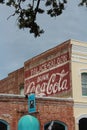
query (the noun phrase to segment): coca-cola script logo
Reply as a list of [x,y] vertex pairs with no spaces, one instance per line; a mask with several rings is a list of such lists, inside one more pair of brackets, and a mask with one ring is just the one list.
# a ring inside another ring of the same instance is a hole
[[69,83],[70,83],[69,77],[69,73],[68,69],[69,67],[68,65],[70,64],[66,64],[62,66],[49,71],[50,72],[47,72],[38,76],[25,80],[25,94],[33,93],[33,91],[36,95],[45,96],[46,96],[59,93],[63,91],[67,91],[70,87]]

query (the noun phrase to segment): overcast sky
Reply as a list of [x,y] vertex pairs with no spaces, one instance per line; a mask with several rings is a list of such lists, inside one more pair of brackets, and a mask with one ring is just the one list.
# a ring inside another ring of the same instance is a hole
[[7,17],[11,14],[13,10],[2,5],[0,5],[0,79],[6,78],[8,74],[13,71],[22,67],[23,67],[24,63],[24,62],[33,57],[65,41],[71,39],[79,40],[80,41],[87,42],[87,8],[85,7],[78,7],[79,0],[69,0],[68,5],[67,3],[66,8],[62,15],[59,16],[55,18],[50,18],[50,17],[46,15],[42,15],[38,17],[38,22],[45,31],[45,33],[40,36],[42,37],[36,38],[35,39],[31,33],[30,35],[28,30],[19,30],[17,26],[17,24],[16,17],[12,17],[8,20],[7,21]]

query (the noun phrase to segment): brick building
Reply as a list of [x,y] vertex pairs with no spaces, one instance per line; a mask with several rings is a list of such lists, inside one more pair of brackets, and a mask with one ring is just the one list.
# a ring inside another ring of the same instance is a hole
[[[23,67],[7,75],[9,76],[2,80],[0,80],[0,113],[0,130],[17,130],[18,126],[18,123],[23,116],[26,115],[32,115],[32,117],[36,117],[39,121],[40,126],[40,130],[82,130],[86,130],[87,128],[86,124],[87,122],[87,44],[73,40],[69,40],[65,42],[41,54],[37,56],[32,58],[25,62]],[[32,113],[29,113],[28,108],[28,98],[27,98],[31,93],[35,93],[36,97],[36,112]]]
[[[36,113],[30,114],[31,115],[36,117],[40,122],[40,130],[44,130],[45,125],[49,123],[53,120],[56,121],[61,121],[59,122],[65,126],[63,127],[68,127],[68,130],[74,130],[74,123],[73,112],[72,108],[73,104],[72,100],[67,99],[60,99],[62,100],[55,98],[57,99],[51,98],[43,98],[38,97],[37,99],[36,97],[36,105],[37,109]],[[7,128],[2,130],[16,130],[17,130],[18,122],[19,119],[23,116],[29,114],[28,111],[27,99],[23,96],[15,95],[0,95],[0,122],[1,120],[0,126],[2,122],[3,123],[8,126],[6,127]],[[3,129],[0,129],[1,130]]]

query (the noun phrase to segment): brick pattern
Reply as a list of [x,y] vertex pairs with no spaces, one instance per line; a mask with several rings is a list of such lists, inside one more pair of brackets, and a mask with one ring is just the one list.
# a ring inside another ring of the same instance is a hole
[[13,94],[20,94],[20,88],[22,84],[23,86],[24,82],[24,68],[21,68],[17,70],[7,75],[9,76],[4,79],[0,81],[0,93],[4,93]]
[[74,130],[74,120],[73,113],[73,109],[72,105],[73,107],[73,102],[69,101],[65,101],[61,100],[63,101],[57,100],[48,100],[40,99],[38,100],[37,101],[37,105],[39,112],[38,116],[37,114],[39,121],[40,119],[41,129],[42,130],[43,130],[44,126],[44,125],[53,120],[60,121],[64,123],[68,126],[68,130]]
[[[44,125],[53,120],[61,121],[62,122],[66,124],[68,128],[68,130],[74,130],[74,125],[73,108],[73,103],[71,99],[71,101],[55,99],[55,100],[52,99],[38,98],[36,100],[37,113],[32,114],[32,116],[33,116],[37,117],[40,122],[40,130],[44,130]],[[28,114],[28,111],[27,98],[21,97],[4,96],[0,96],[0,119],[4,120],[9,123],[10,127],[10,130],[17,130],[18,120],[24,115]]]
[[10,129],[11,130],[17,130],[18,119],[22,116],[22,113],[18,113],[18,111],[23,109],[24,110],[26,111],[27,107],[26,109],[27,105],[25,104],[27,104],[25,98],[21,98],[12,96],[7,96],[3,95],[5,96],[0,96],[0,119],[1,119],[9,123]]

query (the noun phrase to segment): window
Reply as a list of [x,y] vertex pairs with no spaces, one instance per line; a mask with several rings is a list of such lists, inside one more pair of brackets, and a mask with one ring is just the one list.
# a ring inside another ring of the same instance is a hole
[[20,95],[24,95],[24,84],[21,84],[20,87]]
[[87,118],[83,118],[79,120],[79,130],[87,130]]
[[3,120],[0,119],[0,130],[9,130],[9,126],[8,123]]
[[81,73],[81,78],[82,90],[82,94],[83,96],[87,96],[87,72],[83,72],[85,73]]
[[67,130],[67,126],[63,123],[59,121],[50,121],[52,122],[48,122],[48,123],[44,125],[44,130]]

